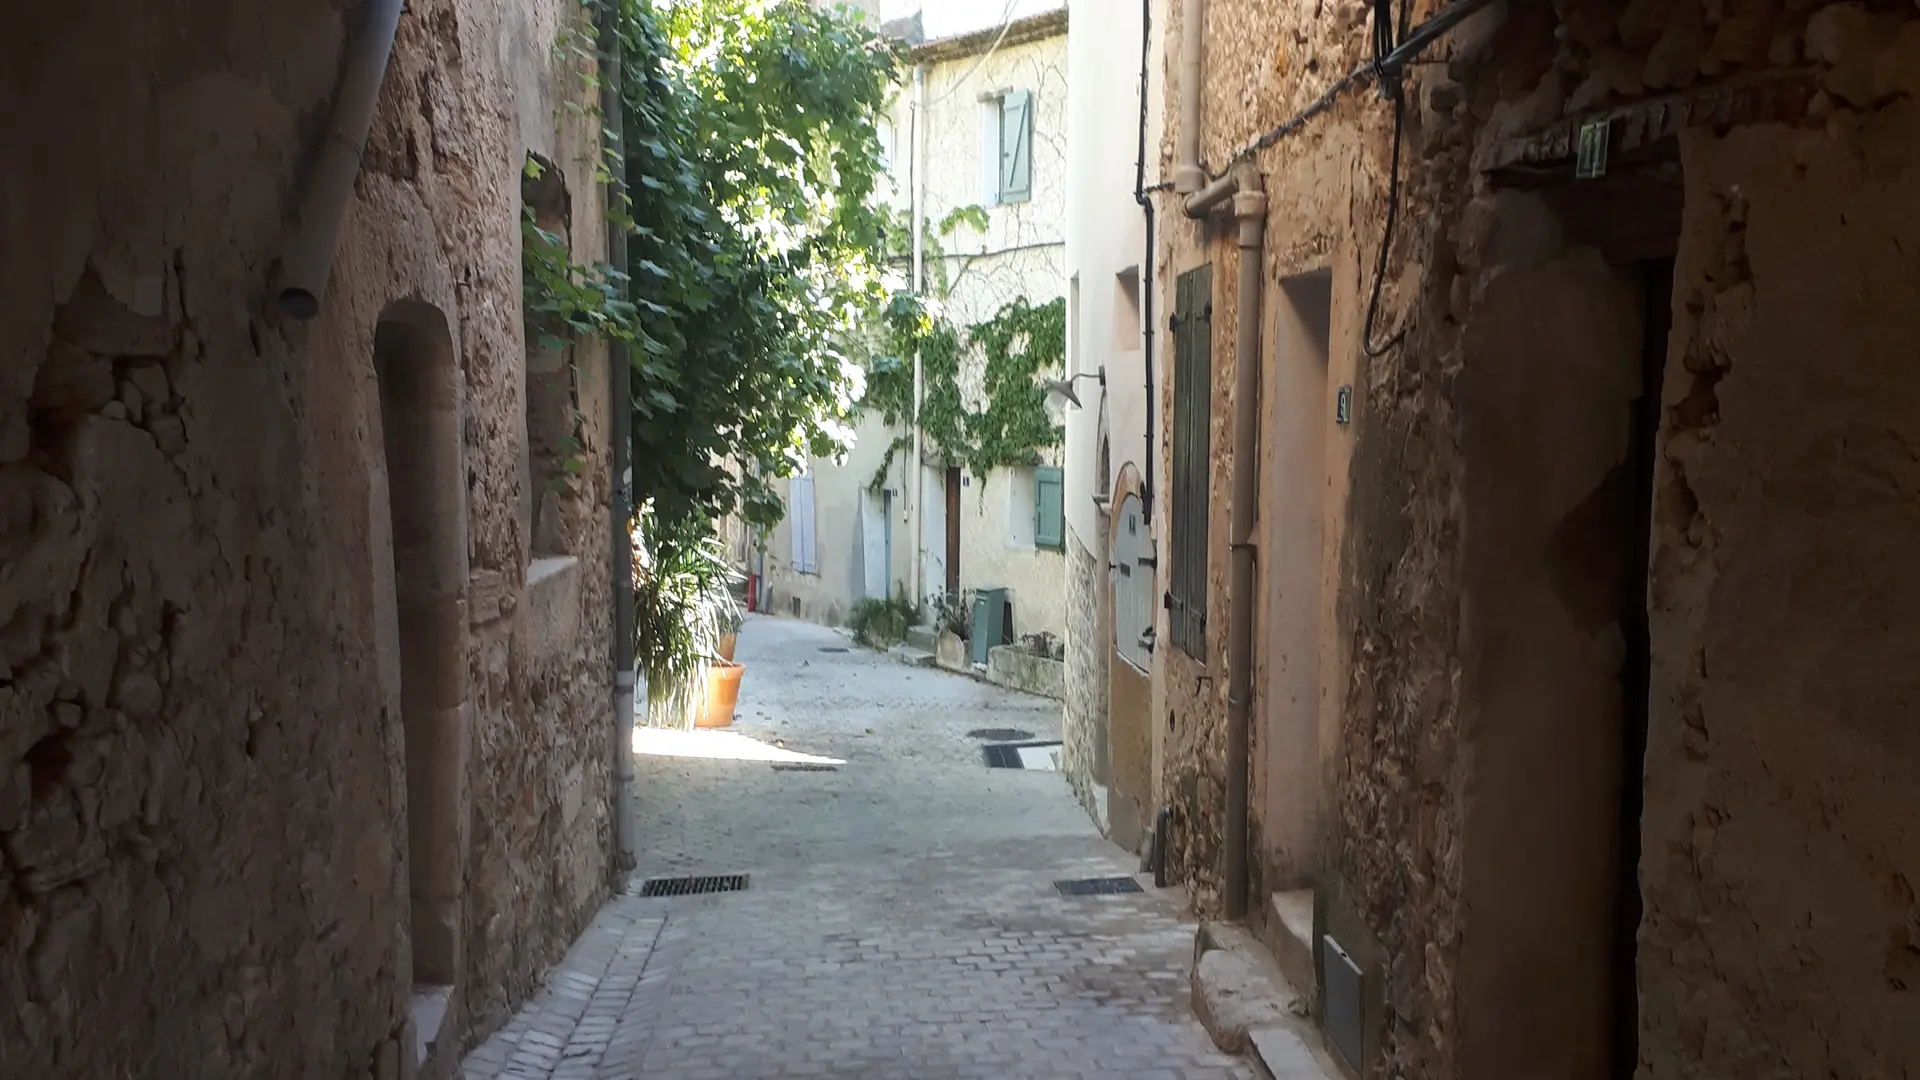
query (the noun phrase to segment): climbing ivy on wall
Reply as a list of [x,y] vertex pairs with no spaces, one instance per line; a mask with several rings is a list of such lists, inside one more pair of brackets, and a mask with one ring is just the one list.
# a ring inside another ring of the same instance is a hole
[[[924,389],[919,426],[933,454],[983,476],[995,468],[1037,464],[1042,451],[1062,445],[1064,431],[1047,413],[1045,391],[1038,377],[1064,367],[1065,303],[1060,298],[1038,305],[1018,297],[984,321],[960,328],[946,318],[939,303],[909,293],[898,293],[886,309],[884,348],[871,364],[863,407],[876,412],[890,427],[910,427],[913,413],[913,354],[920,351]],[[973,408],[963,397],[961,363],[976,350],[984,360],[983,407]],[[911,434],[895,437],[869,486],[881,487],[895,455],[912,447]]]

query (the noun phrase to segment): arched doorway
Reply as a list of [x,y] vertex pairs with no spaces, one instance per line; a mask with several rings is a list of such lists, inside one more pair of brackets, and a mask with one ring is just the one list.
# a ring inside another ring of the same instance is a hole
[[375,333],[375,364],[391,526],[395,614],[399,633],[400,707],[404,737],[413,980],[416,988],[452,985],[461,966],[461,906],[465,856],[467,712],[467,544],[458,377],[448,321],[438,309],[418,301],[399,301],[383,312]]

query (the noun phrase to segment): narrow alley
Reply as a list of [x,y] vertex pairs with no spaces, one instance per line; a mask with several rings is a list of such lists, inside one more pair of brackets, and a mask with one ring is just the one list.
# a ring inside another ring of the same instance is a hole
[[[711,1080],[757,1077],[1083,1077],[1200,1079],[1248,1076],[1243,1064],[1214,1050],[1186,1004],[1195,930],[1169,895],[1136,894],[1063,897],[1054,881],[1131,875],[1133,861],[1096,834],[1059,773],[986,768],[976,730],[1007,729],[1058,739],[1058,705],[940,671],[907,667],[813,624],[759,617],[746,623],[739,650],[747,672],[733,729],[695,734],[641,730],[638,788],[644,846],[632,889],[605,907],[538,997],[464,1063],[467,1080],[588,1077]],[[748,874],[744,891],[657,900],[634,895],[645,880],[686,874]]]

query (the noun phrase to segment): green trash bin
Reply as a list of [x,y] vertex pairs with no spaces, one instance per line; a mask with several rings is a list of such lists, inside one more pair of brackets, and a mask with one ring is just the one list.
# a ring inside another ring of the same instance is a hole
[[990,648],[1006,642],[1008,634],[1007,589],[1003,587],[987,587],[975,589],[972,612],[971,661],[977,665],[986,665]]

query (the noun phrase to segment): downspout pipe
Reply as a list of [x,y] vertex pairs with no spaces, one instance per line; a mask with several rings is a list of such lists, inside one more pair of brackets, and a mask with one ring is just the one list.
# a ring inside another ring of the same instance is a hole
[[1138,142],[1134,199],[1143,211],[1145,223],[1145,249],[1140,272],[1140,287],[1143,317],[1142,332],[1142,353],[1145,384],[1145,443],[1143,497],[1143,512],[1151,530],[1154,489],[1154,464],[1159,452],[1155,436],[1155,409],[1158,393],[1154,375],[1155,320],[1154,315],[1155,269],[1155,206],[1146,188],[1147,137],[1149,114],[1149,64],[1152,36],[1151,11],[1153,0],[1142,0],[1141,22],[1142,32]]
[[318,314],[338,246],[340,231],[360,168],[379,93],[390,57],[404,0],[366,0],[364,27],[351,48],[328,125],[326,140],[307,180],[306,190],[282,251],[276,304],[283,313],[304,321]]
[[1200,189],[1205,181],[1205,175],[1199,164],[1201,108],[1201,77],[1206,8],[1205,0],[1182,0],[1180,69],[1180,116],[1175,150],[1174,191],[1179,194],[1189,194]]
[[1258,514],[1257,497],[1263,256],[1267,200],[1257,171],[1245,163],[1184,201],[1186,215],[1201,219],[1228,201],[1237,224],[1238,261],[1231,461],[1233,465],[1230,514],[1230,570],[1228,644],[1228,685],[1223,860],[1223,914],[1230,919],[1245,918],[1249,904],[1250,726],[1255,585],[1254,532]]
[[[635,765],[632,741],[636,702],[636,676],[633,553],[630,531],[634,514],[631,465],[632,373],[628,342],[609,337],[610,394],[611,554],[613,621],[612,661],[614,684],[611,725],[615,838],[622,862],[629,867],[637,861],[637,829],[634,804]],[[609,210],[625,207],[627,200],[622,51],[619,20],[621,5],[601,4],[597,9],[603,138],[609,159],[606,195]],[[607,243],[608,263],[622,271],[628,270],[628,235],[610,216]],[[617,279],[622,300],[630,300],[630,278]]]
[[[916,607],[925,602],[928,585],[921,578],[924,555],[924,502],[925,494],[924,439],[921,418],[924,396],[924,375],[921,351],[916,347],[913,359],[912,450],[908,479],[913,493],[912,551],[909,568],[910,600]],[[924,221],[926,191],[924,163],[921,154],[925,121],[927,64],[915,65],[913,76],[915,98],[910,133],[910,210],[912,234],[912,289],[916,298],[925,298]]]

